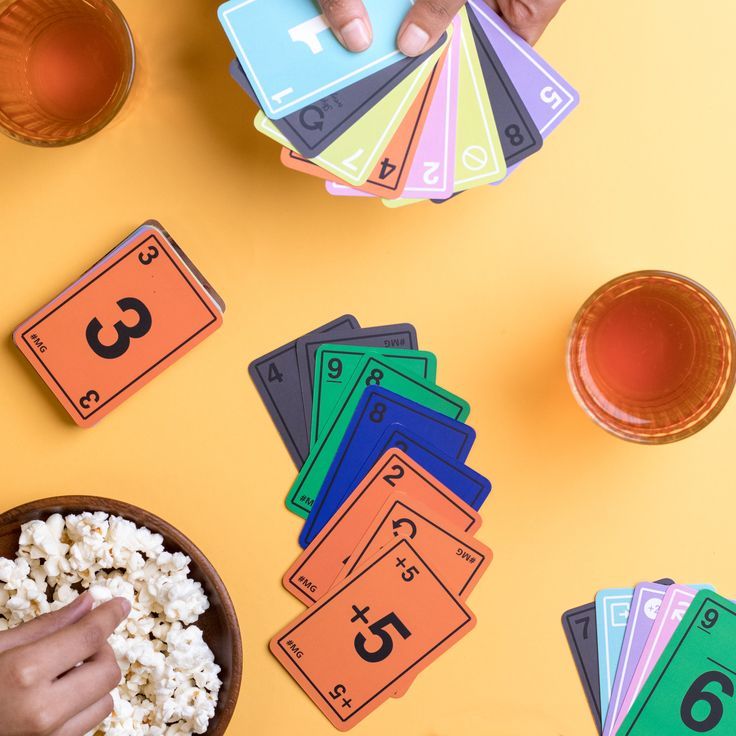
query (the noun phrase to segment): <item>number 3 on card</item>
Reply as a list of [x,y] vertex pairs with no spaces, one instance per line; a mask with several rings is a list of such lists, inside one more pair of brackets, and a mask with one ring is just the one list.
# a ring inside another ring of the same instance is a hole
[[90,426],[222,324],[222,303],[197,274],[196,270],[157,223],[147,223],[90,270],[75,284],[15,330],[14,339],[18,347],[31,363],[77,423],[82,426]]

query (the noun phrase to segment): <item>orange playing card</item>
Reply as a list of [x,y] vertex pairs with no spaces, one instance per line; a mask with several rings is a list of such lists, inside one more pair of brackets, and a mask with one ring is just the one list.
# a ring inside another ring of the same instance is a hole
[[392,449],[384,454],[316,538],[303,552],[285,574],[283,580],[284,587],[308,606],[327,593],[367,529],[392,493],[402,493],[421,504],[444,521],[449,528],[467,532],[480,527],[481,519],[475,511],[400,450]]
[[17,328],[13,335],[14,342],[54,393],[78,425],[91,426],[221,325],[224,305],[192,264],[158,223],[151,221],[144,224],[71,286]]
[[384,547],[399,538],[408,538],[453,593],[465,600],[492,562],[493,555],[492,550],[470,535],[445,527],[443,518],[437,516],[404,494],[397,494],[387,501],[357,545],[347,564],[343,567],[334,584],[338,584],[361,568]]
[[[431,103],[445,62],[446,54],[443,54],[407,114],[366,183],[353,188],[386,199],[400,198],[406,183]],[[281,162],[289,168],[320,178],[345,184],[316,164],[288,148],[282,148]]]
[[[395,542],[397,538],[407,538],[452,593],[465,600],[490,565],[493,555],[491,550],[470,535],[445,528],[442,520],[403,494],[396,494],[389,499],[373,521],[339,575],[332,588],[339,587],[347,577],[356,574],[378,554],[381,549]],[[414,680],[414,676],[406,676],[397,686],[392,695],[397,698],[403,696]]]
[[354,726],[389,698],[400,680],[408,676],[414,677],[473,628],[476,620],[464,603],[453,595],[407,539],[400,539],[363,570],[305,612],[272,639],[270,646],[272,652],[336,728],[344,731]]

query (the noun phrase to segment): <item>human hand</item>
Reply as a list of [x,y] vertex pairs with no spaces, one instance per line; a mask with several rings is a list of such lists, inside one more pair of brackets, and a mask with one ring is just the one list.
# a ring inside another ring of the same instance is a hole
[[3,736],[83,736],[100,724],[112,711],[113,703],[110,693],[120,682],[121,673],[107,639],[130,611],[128,600],[116,598],[92,611],[93,599],[85,593],[66,607],[8,631],[0,632],[0,726]]
[[[400,50],[407,56],[418,56],[434,45],[464,4],[466,0],[416,0],[399,31],[397,44]],[[372,27],[362,0],[319,0],[324,15],[340,42],[351,51],[358,52],[366,50],[372,42]],[[489,5],[504,18],[511,28],[531,44],[536,43],[565,0],[485,0]]]

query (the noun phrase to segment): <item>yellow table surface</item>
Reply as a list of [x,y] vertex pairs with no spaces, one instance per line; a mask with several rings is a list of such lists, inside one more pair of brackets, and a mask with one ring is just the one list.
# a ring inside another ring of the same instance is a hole
[[[0,223],[3,282],[0,299],[5,341],[1,356],[3,507],[65,492],[103,494],[143,506],[173,522],[201,546],[220,571],[237,605],[247,652],[242,697],[229,733],[239,735],[333,734],[333,729],[266,650],[268,638],[303,609],[280,585],[281,575],[298,552],[299,521],[282,504],[296,472],[245,371],[250,360],[341,313],[353,312],[365,326],[409,320],[416,325],[422,347],[438,354],[440,383],[469,399],[478,440],[468,462],[495,482],[479,536],[495,550],[495,562],[470,600],[479,622],[476,630],[425,672],[401,701],[390,702],[355,729],[356,735],[467,736],[592,736],[594,729],[560,625],[562,610],[591,600],[597,590],[670,575],[680,581],[713,583],[725,593],[736,594],[733,570],[735,404],[699,435],[673,446],[649,448],[618,441],[595,426],[576,405],[565,380],[564,349],[568,325],[580,303],[603,281],[642,267],[672,269],[702,281],[736,314],[733,181],[736,104],[729,75],[736,63],[733,35],[736,7],[722,2],[680,7],[664,0],[627,4],[570,0],[538,48],[581,91],[582,106],[503,187],[479,189],[441,207],[422,205],[391,212],[374,202],[330,198],[319,182],[281,168],[278,147],[252,130],[253,106],[227,75],[232,55],[210,0],[122,0],[138,44],[140,67],[132,97],[119,118],[99,136],[59,151],[34,149],[0,137]],[[75,428],[12,345],[10,331],[149,216],[162,221],[229,303],[224,327],[90,431]]]

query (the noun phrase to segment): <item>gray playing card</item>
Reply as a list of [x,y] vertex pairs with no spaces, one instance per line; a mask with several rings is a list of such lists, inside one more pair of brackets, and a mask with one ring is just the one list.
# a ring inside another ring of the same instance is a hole
[[472,9],[468,8],[468,14],[489,97],[492,106],[494,118],[497,126],[507,166],[511,167],[540,150],[543,144],[543,138],[515,88]]
[[[489,97],[502,146],[507,167],[516,165],[542,148],[544,140],[502,64],[472,9],[468,6],[468,14]],[[447,199],[431,199],[434,204],[443,204],[465,192],[457,192]]]
[[602,725],[599,676],[599,660],[596,633],[596,610],[595,603],[590,603],[570,610],[563,614],[562,619],[563,626],[574,661],[599,734],[602,733]]
[[[315,158],[388,94],[447,40],[444,33],[439,42],[431,49],[418,57],[404,59],[372,75],[281,119],[273,121],[282,134],[286,136],[297,151],[306,158]],[[253,89],[238,60],[232,60],[230,67],[231,75],[250,97],[257,102]]]
[[[309,436],[305,420],[296,350],[297,339],[292,341],[252,362],[249,367],[249,373],[297,468],[301,468],[309,452]],[[358,321],[351,315],[346,315],[324,325],[309,333],[305,337],[332,332],[343,334],[359,327]]]
[[311,427],[316,353],[320,345],[327,343],[341,345],[350,345],[368,347],[381,347],[403,349],[418,349],[418,341],[415,327],[408,323],[331,332],[330,334],[308,335],[298,340],[296,349],[305,419],[308,427]]

